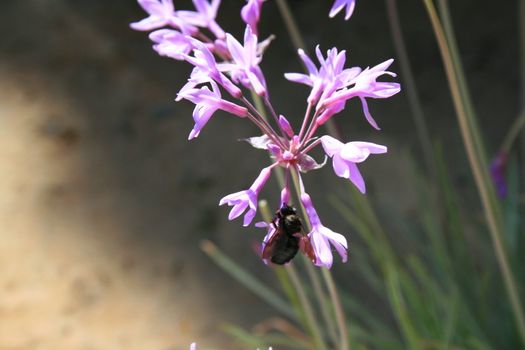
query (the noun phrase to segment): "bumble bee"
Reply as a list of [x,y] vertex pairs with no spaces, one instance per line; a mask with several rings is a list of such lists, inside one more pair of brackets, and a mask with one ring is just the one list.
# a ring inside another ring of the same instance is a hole
[[275,229],[273,236],[268,241],[263,248],[262,259],[268,259],[273,263],[280,265],[287,263],[293,259],[299,250],[300,250],[314,262],[317,260],[309,237],[304,234],[301,219],[297,214],[295,209],[285,204],[275,213],[271,223]]

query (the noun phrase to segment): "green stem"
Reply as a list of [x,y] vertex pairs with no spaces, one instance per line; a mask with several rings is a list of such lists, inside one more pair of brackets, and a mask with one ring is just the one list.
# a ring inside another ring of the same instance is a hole
[[[519,34],[518,38],[519,42],[519,56],[521,64],[520,65],[520,92],[519,99],[520,109],[524,115],[525,113],[525,0],[519,0],[518,5],[518,14]],[[525,155],[525,130],[521,134],[521,146],[522,154]],[[521,183],[525,188],[525,181]]]
[[293,284],[295,288],[302,306],[311,334],[315,344],[315,349],[326,350],[326,346],[324,342],[321,334],[319,325],[314,315],[313,309],[311,304],[304,290],[304,287],[293,264],[288,264],[285,268],[288,273]]
[[462,94],[460,90],[460,82],[458,76],[458,69],[448,43],[445,31],[437,15],[435,7],[431,0],[423,0],[432,24],[438,43],[444,64],[462,136],[465,146],[470,166],[473,172],[475,181],[482,203],[485,216],[487,221],[497,260],[512,307],[512,311],[516,321],[516,327],[522,342],[525,347],[525,318],[518,290],[504,245],[503,232],[500,217],[498,203],[495,197],[494,189],[489,177],[487,168],[483,166],[485,164],[482,150],[477,149],[478,143],[474,134],[476,130],[470,123],[468,114],[469,110],[464,100],[468,95]]
[[413,120],[416,127],[418,138],[422,148],[424,159],[428,172],[435,177],[436,171],[434,163],[432,162],[433,156],[432,146],[430,140],[430,134],[426,123],[421,101],[411,67],[411,63],[403,37],[401,25],[397,9],[396,0],[386,0],[387,10],[388,17],[393,40],[400,67],[401,75],[404,81],[404,90],[406,94],[412,114]]
[[[323,278],[326,284],[331,298],[335,313],[339,332],[339,345],[341,350],[350,350],[350,345],[349,336],[342,306],[338,293],[329,270],[322,268],[322,272]],[[292,180],[298,199],[298,203],[301,208],[308,232],[311,231],[311,225],[305,209],[300,200],[301,196],[301,192],[297,170],[294,168],[290,169]]]
[[349,350],[350,348],[348,329],[347,330],[344,312],[340,298],[334,281],[331,273],[329,269],[325,268],[321,268],[322,275],[325,282],[328,288],[330,296],[334,304],[333,306],[335,311],[336,319],[340,329],[340,350]]
[[[324,343],[319,326],[314,315],[312,306],[305,292],[304,291],[305,289],[301,280],[292,264],[290,264],[284,267],[277,267],[278,271],[277,274],[282,284],[284,276],[279,271],[284,270],[287,276],[284,280],[283,287],[286,287],[285,283],[291,282],[293,286],[293,292],[288,293],[293,305],[298,301],[301,307],[296,309],[303,314],[298,316],[303,321],[305,328],[310,329],[310,333],[315,343],[315,349],[321,349],[326,350],[326,346]],[[259,206],[263,219],[267,222],[271,222],[271,214],[266,201],[260,201]]]
[[288,32],[290,35],[293,44],[296,49],[302,48],[306,51],[306,46],[296,22],[286,0],[276,0],[280,12],[282,16]]
[[439,11],[442,19],[441,23],[444,36],[448,46],[452,63],[452,68],[455,72],[459,94],[461,96],[465,110],[465,117],[471,130],[473,142],[479,155],[479,160],[483,168],[488,169],[487,154],[482,140],[480,128],[477,122],[473,105],[462,64],[455,36],[448,4],[448,0],[438,0]]
[[313,265],[310,260],[303,255],[303,260],[308,275],[313,287],[314,293],[320,305],[321,314],[325,323],[327,327],[328,334],[333,343],[337,343],[337,335],[336,326],[330,312],[327,301],[327,297],[321,286],[321,282],[317,273]]

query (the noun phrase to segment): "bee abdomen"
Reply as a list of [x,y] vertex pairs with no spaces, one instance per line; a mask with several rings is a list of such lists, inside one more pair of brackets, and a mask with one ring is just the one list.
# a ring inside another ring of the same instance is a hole
[[271,262],[277,264],[282,265],[290,261],[297,253],[299,249],[299,239],[293,236],[289,236],[285,234],[277,238],[273,251],[272,249]]

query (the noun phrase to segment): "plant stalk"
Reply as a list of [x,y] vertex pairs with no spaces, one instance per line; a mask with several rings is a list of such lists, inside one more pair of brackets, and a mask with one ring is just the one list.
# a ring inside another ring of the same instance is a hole
[[454,58],[450,49],[446,34],[431,0],[423,0],[429,16],[439,47],[444,64],[462,136],[466,149],[469,162],[482,203],[485,217],[487,221],[497,260],[512,307],[512,311],[516,322],[516,327],[523,345],[525,346],[525,318],[518,290],[504,245],[503,230],[499,214],[499,208],[495,196],[494,189],[489,177],[487,168],[483,166],[486,162],[484,163],[482,150],[477,149],[478,143],[473,135],[476,131],[469,121],[467,105],[464,100],[466,96],[460,92],[460,82],[458,78],[458,71],[454,64]]
[[[349,350],[351,349],[348,331],[347,328],[344,313],[339,295],[336,288],[329,270],[323,268],[322,271],[323,278],[328,289],[333,305],[339,332],[339,349],[344,350]],[[308,216],[305,209],[300,200],[301,196],[301,187],[299,184],[299,178],[295,168],[290,170],[293,184],[298,198],[298,204],[301,208],[308,232],[311,231],[311,225],[308,219]]]

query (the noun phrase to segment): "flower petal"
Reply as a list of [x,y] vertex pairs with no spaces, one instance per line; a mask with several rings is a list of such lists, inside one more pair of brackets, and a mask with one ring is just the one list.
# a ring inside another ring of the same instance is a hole
[[368,105],[366,100],[365,98],[360,96],[359,98],[360,98],[362,105],[363,111],[367,120],[372,127],[373,127],[377,130],[380,130],[376,122],[372,117],[369,111]]
[[348,168],[348,164],[351,163],[342,159],[339,154],[335,154],[333,157],[333,169],[337,176],[345,178],[349,178],[350,174],[350,172]]
[[166,20],[157,16],[150,16],[146,18],[137,22],[130,23],[130,27],[135,30],[144,31],[148,31],[159,28],[164,26],[167,22]]
[[349,170],[349,175],[348,177],[353,184],[358,188],[360,192],[364,194],[366,191],[364,180],[356,164],[351,162],[347,162],[348,172]]
[[334,154],[339,153],[344,144],[338,140],[330,136],[326,135],[320,138],[321,142],[322,142],[322,146],[328,156],[332,157]]
[[329,243],[327,239],[323,237],[320,233],[316,231],[312,231],[310,235],[310,239],[317,259],[316,264],[318,266],[323,266],[329,268],[331,267],[333,262],[333,258]]
[[366,149],[372,154],[380,154],[385,153],[387,152],[387,148],[386,146],[368,142],[356,141],[354,141],[350,143],[362,149]]

